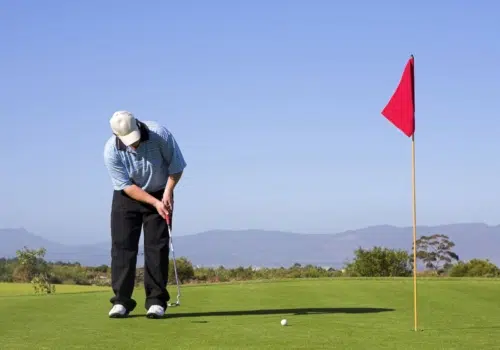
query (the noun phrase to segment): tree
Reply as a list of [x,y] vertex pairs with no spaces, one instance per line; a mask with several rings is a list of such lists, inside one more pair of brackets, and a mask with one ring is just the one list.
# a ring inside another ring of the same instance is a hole
[[412,269],[410,262],[410,257],[407,251],[401,250],[396,250],[379,247],[375,247],[370,250],[359,248],[354,252],[355,256],[354,260],[346,265],[346,274],[364,277],[407,277],[411,275]]
[[17,250],[16,253],[18,265],[14,272],[14,277],[16,281],[23,282],[30,282],[37,275],[41,273],[46,273],[48,269],[48,266],[44,258],[46,252],[46,248],[33,249],[29,249],[25,246],[22,250]]
[[416,241],[417,259],[422,261],[427,269],[433,270],[437,272],[441,272],[450,268],[453,264],[455,262],[459,261],[459,257],[452,249],[455,245],[455,243],[449,239],[448,235],[438,234],[434,234],[429,236],[422,236]]
[[48,294],[55,293],[55,286],[50,283],[50,277],[48,273],[49,268],[47,263],[44,259],[46,248],[32,249],[28,249],[26,246],[21,250],[16,251],[17,260],[19,264],[13,273],[16,280],[24,282],[30,282],[34,289],[35,293],[39,293]]

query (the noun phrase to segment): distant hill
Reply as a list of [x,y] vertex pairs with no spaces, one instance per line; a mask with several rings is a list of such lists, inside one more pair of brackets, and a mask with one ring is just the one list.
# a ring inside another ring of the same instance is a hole
[[82,264],[91,266],[105,264],[109,264],[109,257],[110,253],[109,244],[103,244],[103,243],[87,245],[80,245],[76,246],[60,244],[49,240],[29,232],[22,228],[20,229],[0,229],[0,257],[15,257],[16,250],[21,249],[25,246],[31,249],[35,249],[43,247],[47,250],[46,256],[47,260],[78,261]]
[[[195,265],[212,266],[224,265],[228,267],[241,266],[266,266],[270,267],[289,266],[295,263],[341,267],[346,260],[352,258],[353,252],[357,247],[370,248],[375,245],[410,250],[412,246],[412,228],[381,225],[334,234],[300,234],[288,232],[257,230],[214,230],[191,235],[173,237],[176,257],[187,256]],[[61,244],[47,240],[22,229],[0,229],[0,257],[14,257],[16,250],[26,246],[31,248],[46,247],[48,260],[77,261],[83,264],[93,266],[110,263],[110,242],[96,244],[74,246]],[[456,243],[456,251],[462,260],[474,258],[487,258],[500,266],[500,225],[490,226],[479,223],[466,223],[435,226],[419,226],[417,232],[418,236],[437,233],[446,234]],[[142,265],[142,257],[137,264]]]

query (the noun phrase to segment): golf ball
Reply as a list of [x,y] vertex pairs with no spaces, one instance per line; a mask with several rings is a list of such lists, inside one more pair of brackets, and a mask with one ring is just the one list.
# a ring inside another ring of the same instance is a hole
[[288,325],[287,324],[287,320],[286,319],[282,319],[281,321],[281,325],[284,326]]

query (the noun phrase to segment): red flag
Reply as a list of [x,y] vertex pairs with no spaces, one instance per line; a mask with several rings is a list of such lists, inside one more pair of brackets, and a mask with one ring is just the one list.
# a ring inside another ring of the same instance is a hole
[[409,137],[413,136],[415,129],[415,102],[414,79],[414,59],[412,55],[406,65],[399,84],[390,100],[383,110],[382,115],[388,119],[391,123]]

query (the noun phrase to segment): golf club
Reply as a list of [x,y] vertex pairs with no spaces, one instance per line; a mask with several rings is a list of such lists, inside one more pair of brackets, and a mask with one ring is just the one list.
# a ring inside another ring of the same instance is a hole
[[170,243],[170,247],[172,254],[173,261],[174,267],[174,272],[176,281],[177,289],[177,298],[175,303],[170,303],[166,304],[170,307],[180,306],[180,295],[181,297],[180,289],[180,285],[177,272],[176,261],[173,243],[172,230],[171,221],[169,216],[168,215],[166,219],[169,235]]

